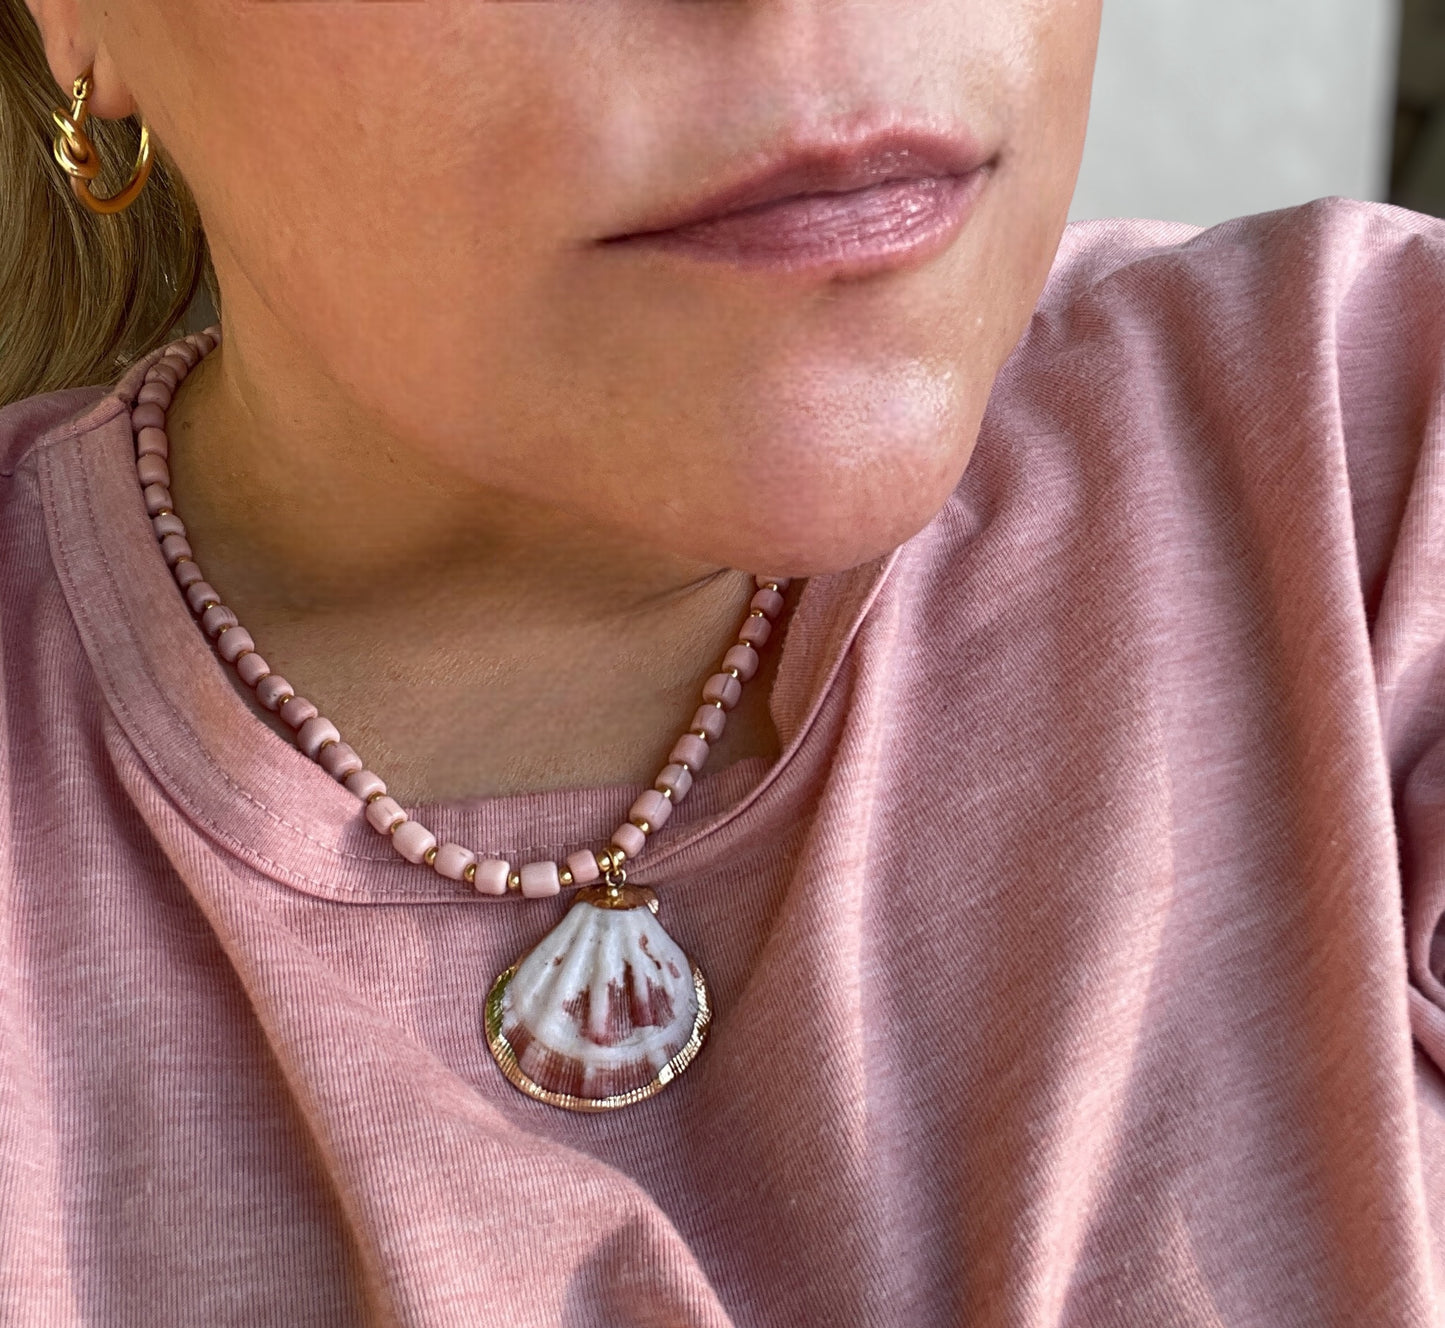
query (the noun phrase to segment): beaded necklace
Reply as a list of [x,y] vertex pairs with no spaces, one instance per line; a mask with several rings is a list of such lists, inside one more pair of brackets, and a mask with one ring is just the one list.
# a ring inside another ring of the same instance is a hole
[[563,862],[535,861],[517,865],[438,838],[407,813],[329,721],[258,653],[254,639],[202,574],[171,496],[166,414],[180,381],[221,341],[219,324],[171,343],[148,368],[131,413],[138,481],[159,549],[202,630],[264,708],[277,714],[292,731],[297,747],[360,799],[367,821],[403,858],[492,897],[550,898],[566,887],[579,887],[572,906],[552,930],[493,981],[483,1003],[482,1024],[489,1049],[509,1081],[532,1098],[555,1107],[592,1113],[632,1105],[656,1094],[690,1065],[705,1042],[712,1004],[702,972],[660,925],[656,893],[627,881],[625,864],[636,859],[687,793],[759,664],[759,654],[783,609],[788,579],[761,575],[736,639],[702,689],[702,701],[651,788],[640,794],[604,848],[570,853]]

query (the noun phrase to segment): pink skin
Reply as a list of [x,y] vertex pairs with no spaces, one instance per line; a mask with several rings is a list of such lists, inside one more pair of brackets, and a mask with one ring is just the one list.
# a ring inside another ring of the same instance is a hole
[[[851,567],[907,540],[939,510],[967,465],[993,378],[1026,324],[1065,220],[1083,140],[1100,0],[808,0],[719,4],[231,4],[169,0],[31,0],[60,86],[94,63],[94,115],[141,112],[196,194],[222,285],[224,344],[179,384],[169,415],[173,495],[214,579],[276,665],[318,698],[403,796],[458,796],[520,787],[652,779],[658,745],[684,716],[747,604],[745,570],[803,578]],[[901,125],[968,135],[988,165],[966,184],[883,185],[881,195],[785,204],[750,233],[715,225],[707,257],[687,245],[608,243],[729,184],[791,144],[837,147]],[[400,671],[436,673],[432,714],[398,715],[368,680],[362,646]],[[766,662],[714,765],[768,748]],[[877,242],[892,256],[878,268],[799,259],[799,217],[827,221],[827,253]],[[451,725],[486,680],[490,698]],[[751,261],[782,242],[789,261]],[[934,238],[898,247],[910,225]],[[531,675],[546,660],[545,695]],[[944,203],[968,192],[958,217]]]

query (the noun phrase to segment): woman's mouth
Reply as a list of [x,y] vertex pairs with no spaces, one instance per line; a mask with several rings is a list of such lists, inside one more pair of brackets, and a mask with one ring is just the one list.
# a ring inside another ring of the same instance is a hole
[[992,172],[994,161],[984,157],[969,140],[893,134],[870,140],[851,150],[796,151],[710,199],[681,208],[666,224],[647,226],[602,241],[605,246],[669,254],[689,259],[812,276],[855,277],[922,263],[947,247],[965,223]]

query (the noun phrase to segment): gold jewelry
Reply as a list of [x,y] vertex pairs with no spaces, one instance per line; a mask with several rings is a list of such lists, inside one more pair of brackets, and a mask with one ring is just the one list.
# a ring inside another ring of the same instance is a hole
[[58,164],[70,175],[73,188],[80,201],[93,211],[102,214],[114,214],[123,211],[138,197],[148,178],[152,164],[149,131],[143,120],[136,169],[127,185],[109,198],[101,198],[91,192],[89,182],[99,174],[100,164],[97,149],[83,127],[90,113],[86,104],[92,89],[92,69],[88,68],[73,82],[73,104],[69,111],[60,108],[51,114],[59,129],[53,140],[53,154]]

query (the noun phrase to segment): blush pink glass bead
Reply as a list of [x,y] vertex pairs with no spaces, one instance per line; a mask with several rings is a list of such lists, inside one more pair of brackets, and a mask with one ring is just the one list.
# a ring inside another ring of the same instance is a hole
[[292,728],[298,730],[309,720],[319,714],[318,708],[308,699],[294,695],[279,706],[278,712],[285,723]]
[[189,543],[183,536],[172,534],[164,537],[160,543],[161,551],[168,565],[172,566],[178,561],[183,558],[193,559],[193,551]]
[[297,745],[312,759],[316,759],[323,744],[340,742],[340,735],[335,725],[327,718],[318,715],[310,718],[301,725],[296,734]]
[[757,574],[747,613],[719,671],[707,678],[689,729],[677,738],[652,789],[644,790],[630,806],[629,819],[612,833],[609,852],[584,850],[567,855],[564,866],[549,860],[530,861],[514,872],[508,862],[450,842],[442,843],[423,825],[410,819],[383,781],[341,737],[337,727],[261,658],[253,638],[197,566],[184,522],[174,506],[168,461],[170,448],[166,415],[174,396],[190,370],[221,343],[218,325],[167,346],[148,366],[130,413],[137,475],[146,512],[162,554],[199,625],[265,709],[275,711],[294,732],[297,746],[362,802],[366,820],[410,862],[430,864],[441,876],[470,883],[477,893],[496,897],[515,891],[530,899],[555,895],[563,884],[589,886],[636,858],[644,851],[648,836],[666,825],[726,728],[727,712],[739,702],[742,688],[761,668],[757,651],[771,639],[772,622],[783,610],[787,579]]
[[235,661],[238,675],[249,686],[254,687],[270,673],[269,665],[261,655],[255,653],[253,649]]
[[341,741],[336,741],[323,746],[316,757],[317,761],[328,774],[339,781],[345,781],[349,776],[362,770],[364,764],[359,756],[351,746]]
[[432,865],[440,875],[456,881],[464,880],[467,868],[477,862],[477,855],[468,848],[449,842],[441,844]]
[[601,872],[595,854],[590,850],[583,850],[566,856],[565,864],[572,876],[574,884],[581,886],[592,884],[601,878]]
[[226,629],[218,635],[217,646],[218,653],[229,663],[236,663],[246,652],[255,650],[255,643],[249,632],[243,626],[235,625]]
[[647,790],[636,799],[629,810],[629,820],[634,822],[643,821],[649,826],[649,833],[657,831],[666,823],[673,809],[672,804],[669,799],[657,790]]
[[557,864],[552,861],[536,861],[522,865],[519,870],[521,894],[529,898],[541,898],[557,894],[560,890],[560,878]]
[[723,660],[723,669],[736,669],[740,682],[745,683],[751,680],[756,674],[760,663],[758,653],[748,644],[738,644],[727,650]]
[[679,801],[686,796],[693,783],[693,777],[686,768],[678,764],[671,764],[663,768],[655,782],[659,788],[667,788],[671,790],[675,801]]
[[629,821],[618,827],[613,833],[610,841],[623,851],[628,859],[640,856],[646,843],[646,836],[643,831]]
[[138,458],[136,469],[139,480],[143,486],[157,484],[169,487],[171,477],[166,460],[153,454],[147,454]]
[[[210,604],[220,605],[220,599],[219,592],[204,579],[193,581],[187,588],[185,594],[193,612],[200,614],[204,612]],[[196,566],[193,562],[189,566]]]
[[201,626],[208,636],[214,638],[227,628],[236,626],[238,621],[233,611],[227,606],[217,603],[205,608],[201,616]]
[[378,775],[368,769],[362,769],[345,777],[344,782],[349,791],[365,802],[374,797],[384,795],[388,789],[385,783]]
[[168,441],[165,432],[158,428],[151,427],[142,429],[137,436],[137,456],[154,455],[161,457],[164,461],[168,456]]
[[275,711],[281,703],[294,695],[294,690],[285,678],[272,672],[256,684],[257,699],[266,709]]
[[703,690],[703,701],[720,703],[727,710],[734,709],[741,697],[742,687],[739,680],[729,674],[720,672],[711,676],[707,681]]
[[183,522],[172,512],[163,512],[152,518],[152,528],[159,539],[170,535],[178,535],[183,536],[187,533]]
[[781,613],[784,603],[781,593],[766,589],[760,589],[754,595],[751,602],[751,607],[760,610],[770,620],[774,619]]
[[421,863],[432,849],[437,847],[436,836],[417,821],[407,820],[396,826],[392,833],[393,845],[402,857],[413,863]]
[[511,870],[509,862],[493,858],[482,858],[477,862],[472,887],[480,894],[497,896],[506,895]]
[[184,590],[204,578],[198,565],[192,560],[180,560],[174,566],[173,570],[175,579],[179,587]]
[[706,734],[709,742],[715,742],[721,737],[725,729],[727,721],[727,711],[709,703],[699,707],[695,713],[689,731],[700,731]]
[[771,622],[765,617],[756,617],[750,616],[743,622],[738,635],[739,641],[759,648],[766,644],[770,636],[772,628]]
[[388,834],[393,832],[396,826],[407,820],[407,814],[394,799],[386,794],[367,804],[365,815],[371,825],[379,832]]
[[669,761],[687,765],[694,774],[704,766],[709,752],[708,742],[694,734],[690,733],[684,735],[677,740],[669,756]]

